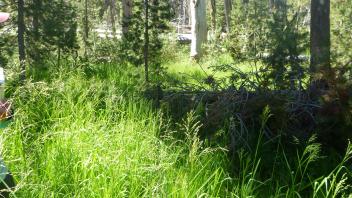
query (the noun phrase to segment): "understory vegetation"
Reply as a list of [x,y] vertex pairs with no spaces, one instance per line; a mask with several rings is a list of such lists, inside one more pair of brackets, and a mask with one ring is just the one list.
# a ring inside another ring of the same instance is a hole
[[[10,90],[13,104],[16,109],[15,119],[2,135],[3,148],[2,152],[10,169],[16,177],[18,184],[14,196],[21,197],[151,197],[294,197],[299,195],[305,197],[328,197],[347,196],[351,191],[349,184],[352,176],[349,163],[352,153],[352,147],[349,146],[345,155],[338,155],[322,149],[314,135],[306,142],[300,142],[296,138],[286,143],[280,134],[270,140],[265,137],[265,128],[272,115],[269,108],[265,108],[261,114],[261,126],[257,131],[245,130],[246,126],[235,118],[231,118],[227,128],[218,129],[219,138],[201,139],[202,124],[196,111],[190,111],[177,123],[172,124],[172,118],[145,99],[136,86],[141,72],[139,68],[108,64],[92,66],[88,69],[78,69],[73,71],[66,67],[58,68],[40,80],[31,79],[20,87]],[[236,150],[232,150],[227,142],[233,137]]]
[[37,198],[58,197],[93,197],[207,197],[262,198],[275,197],[352,198],[352,42],[352,0],[161,0],[90,0],[0,1],[0,16],[0,128],[0,158],[0,164],[4,163],[17,183],[15,187],[7,187],[11,197]]

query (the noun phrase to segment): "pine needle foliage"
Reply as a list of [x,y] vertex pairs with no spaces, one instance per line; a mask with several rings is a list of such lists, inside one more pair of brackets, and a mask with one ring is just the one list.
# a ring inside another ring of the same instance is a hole
[[[151,75],[153,75],[152,79],[156,80],[163,70],[161,66],[161,59],[163,44],[162,34],[169,30],[168,23],[172,16],[169,11],[170,11],[171,7],[168,1],[150,0],[148,2],[149,9],[150,9],[148,18],[149,20],[148,25],[149,23],[149,56],[148,60],[151,66]],[[123,54],[122,59],[123,60],[132,64],[136,66],[141,66],[144,61],[144,40],[145,22],[146,18],[145,13],[145,6],[143,0],[134,1],[133,11],[133,15],[128,25],[130,29],[128,34],[123,37],[120,47],[120,53]]]

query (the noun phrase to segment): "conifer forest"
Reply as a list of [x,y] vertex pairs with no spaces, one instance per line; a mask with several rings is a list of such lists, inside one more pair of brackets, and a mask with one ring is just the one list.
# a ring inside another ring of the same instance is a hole
[[117,198],[121,197],[210,198],[352,198],[352,0],[0,0],[0,198]]

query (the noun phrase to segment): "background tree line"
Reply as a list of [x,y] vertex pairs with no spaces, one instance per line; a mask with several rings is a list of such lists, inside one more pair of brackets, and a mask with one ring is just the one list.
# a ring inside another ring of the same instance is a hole
[[[100,25],[111,30],[113,37],[119,37],[123,39],[112,39],[106,42],[116,49],[110,53],[117,54],[107,54],[110,58],[121,61],[123,59],[136,65],[140,65],[143,61],[144,45],[145,14],[145,4],[151,8],[148,18],[150,26],[150,34],[153,38],[148,42],[155,50],[156,55],[160,52],[162,41],[155,34],[159,35],[169,28],[171,19],[177,20],[178,24],[193,26],[192,31],[191,56],[195,58],[202,55],[201,45],[210,39],[220,40],[221,34],[228,51],[232,54],[235,61],[246,59],[256,59],[265,56],[265,60],[275,71],[271,74],[282,80],[290,67],[291,73],[299,73],[297,56],[302,55],[310,56],[310,67],[312,72],[323,66],[329,67],[331,59],[337,59],[347,65],[349,57],[341,49],[346,48],[350,23],[348,19],[350,15],[348,0],[331,3],[334,12],[330,13],[330,1],[304,1],[270,0],[250,1],[238,0],[210,1],[200,0],[195,1],[183,0],[160,1],[154,0],[144,1],[125,0],[121,1],[111,0],[92,1],[94,0],[74,1],[63,0],[43,1],[32,0],[28,1],[7,1],[2,4],[3,9],[13,12],[13,22],[18,25],[19,38],[23,36],[18,42],[19,47],[25,49],[20,51],[21,60],[27,59],[26,64],[33,65],[46,65],[39,62],[47,60],[46,55],[56,52],[58,66],[63,55],[79,52],[72,57],[84,59],[98,53],[104,53],[104,47],[96,45],[97,41],[95,29]],[[331,58],[330,54],[331,43],[330,34],[332,32],[334,52]],[[330,15],[337,16],[340,21],[330,21]],[[310,55],[305,52],[310,48]],[[153,54],[154,49],[148,50]],[[119,55],[124,52],[126,56]],[[306,27],[310,25],[310,30]],[[342,36],[342,40],[337,38]],[[152,55],[148,57],[158,57]],[[18,16],[18,20],[14,19]]]

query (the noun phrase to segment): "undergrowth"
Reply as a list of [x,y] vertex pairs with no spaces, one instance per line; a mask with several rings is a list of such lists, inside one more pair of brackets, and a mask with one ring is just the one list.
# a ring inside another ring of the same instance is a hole
[[[264,110],[262,117],[262,126],[260,131],[247,131],[254,141],[248,140],[248,145],[241,144],[240,140],[246,139],[239,132],[241,122],[232,121],[232,127],[223,127],[223,140],[215,142],[210,139],[200,139],[199,132],[202,125],[196,113],[190,111],[180,123],[175,124],[160,110],[153,108],[151,102],[142,97],[138,90],[142,85],[138,79],[141,74],[139,69],[113,65],[96,65],[89,68],[72,70],[65,68],[59,68],[48,76],[40,77],[27,81],[24,85],[11,90],[11,99],[15,108],[14,120],[1,136],[2,148],[1,153],[17,181],[17,187],[12,197],[340,197],[348,197],[352,191],[349,185],[352,175],[350,161],[352,154],[352,146],[349,146],[344,157],[335,156],[328,158],[322,151],[314,136],[306,143],[293,142],[298,146],[291,150],[286,149],[279,136],[275,139],[265,138],[265,125],[271,116],[269,108]],[[233,149],[229,149],[228,138],[234,137],[238,143]],[[323,165],[330,160],[334,162]]]

